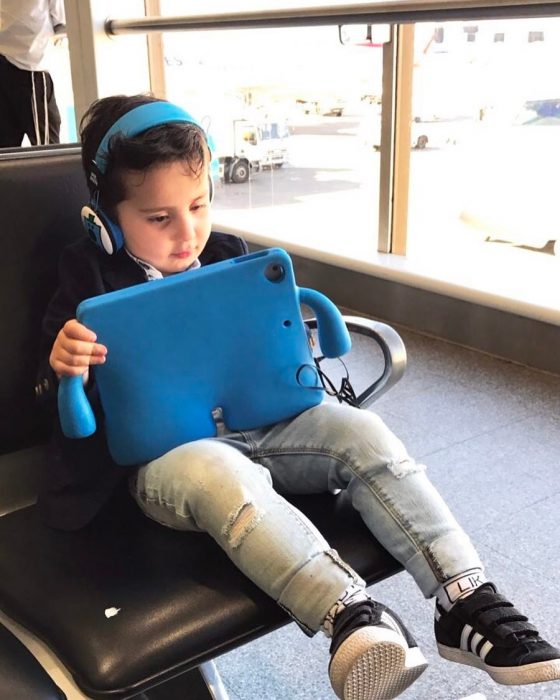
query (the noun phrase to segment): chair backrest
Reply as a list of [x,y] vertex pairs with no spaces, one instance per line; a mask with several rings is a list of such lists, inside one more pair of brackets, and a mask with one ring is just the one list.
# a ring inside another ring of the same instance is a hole
[[57,262],[61,249],[68,243],[84,235],[80,220],[80,208],[89,198],[81,168],[80,149],[76,147],[47,151],[0,154],[0,237],[3,247],[0,256],[0,364],[0,454],[31,446],[43,441],[48,433],[48,427],[37,409],[34,393],[41,322],[47,303],[54,292],[57,280]]

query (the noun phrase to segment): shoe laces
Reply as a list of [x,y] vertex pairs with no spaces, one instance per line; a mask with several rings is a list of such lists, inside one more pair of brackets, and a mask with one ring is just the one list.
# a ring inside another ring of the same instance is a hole
[[514,647],[521,643],[528,643],[540,641],[539,633],[536,627],[529,622],[527,617],[518,611],[505,597],[498,593],[495,587],[492,583],[487,582],[481,586],[471,595],[459,602],[460,607],[465,619],[476,631],[481,633],[493,643],[503,647]]
[[380,624],[381,620],[381,615],[385,607],[381,604],[369,599],[350,605],[336,615],[334,620],[333,633],[330,649],[331,656],[352,632],[361,627]]

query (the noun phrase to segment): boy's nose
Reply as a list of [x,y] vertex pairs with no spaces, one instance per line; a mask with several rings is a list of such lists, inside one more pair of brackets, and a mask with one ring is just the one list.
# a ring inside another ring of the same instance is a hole
[[195,227],[194,222],[191,217],[187,214],[182,217],[179,223],[178,230],[178,236],[183,240],[192,240],[195,236]]

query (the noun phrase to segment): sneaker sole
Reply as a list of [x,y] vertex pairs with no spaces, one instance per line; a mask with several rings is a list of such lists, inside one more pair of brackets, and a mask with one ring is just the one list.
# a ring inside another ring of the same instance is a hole
[[438,643],[438,649],[440,656],[450,661],[475,667],[488,673],[495,682],[505,685],[522,685],[555,680],[560,680],[560,659],[556,659],[538,662],[515,667],[499,667],[487,665],[478,657],[469,652],[443,645]]
[[332,659],[329,668],[329,675],[333,689],[338,697],[344,700],[391,700],[399,695],[415,681],[427,667],[427,663],[423,655],[417,647],[409,648],[401,635],[392,630],[378,627],[364,627],[356,631],[343,642]]

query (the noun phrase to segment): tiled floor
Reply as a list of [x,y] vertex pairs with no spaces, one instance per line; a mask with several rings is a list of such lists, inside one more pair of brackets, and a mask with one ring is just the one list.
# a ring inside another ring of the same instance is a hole
[[[560,519],[560,379],[401,329],[408,350],[408,368],[402,381],[372,406],[407,445],[411,453],[426,464],[431,477],[474,542],[486,566],[488,576],[528,615],[546,637],[560,645],[560,621],[558,601],[560,594],[560,548],[558,530]],[[217,665],[232,700],[328,700],[334,697],[327,678],[328,642],[323,638],[308,639],[293,624],[218,659]],[[508,688],[494,684],[483,672],[446,662],[437,655],[432,632],[432,603],[424,600],[409,575],[403,573],[369,589],[374,596],[399,612],[415,636],[431,665],[423,676],[401,696],[404,700],[560,700],[560,683]],[[360,379],[366,364],[362,359],[351,375]]]

